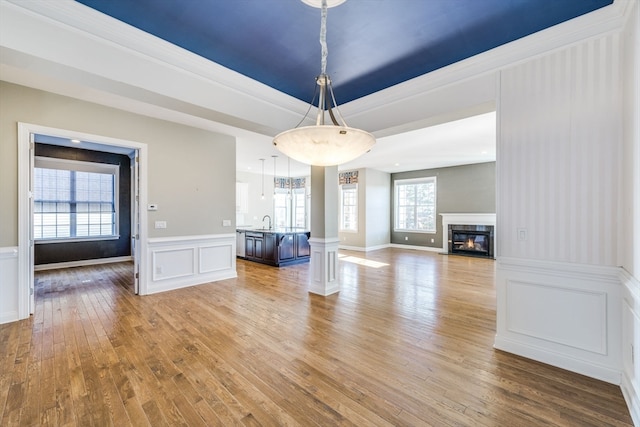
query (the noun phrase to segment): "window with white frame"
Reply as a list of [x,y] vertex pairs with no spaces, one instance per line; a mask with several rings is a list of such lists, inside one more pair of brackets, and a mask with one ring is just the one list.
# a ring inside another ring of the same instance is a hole
[[274,227],[287,228],[292,227],[307,228],[306,219],[306,187],[289,189],[287,188],[276,188],[274,194]]
[[41,157],[36,157],[33,178],[34,209],[33,218],[33,233],[35,241],[86,240],[113,238],[118,238],[118,187],[119,165],[114,165]]
[[426,232],[436,232],[436,177],[423,178],[400,180],[396,180],[394,185],[395,231]]
[[358,231],[358,189],[357,184],[344,184],[340,186],[340,231],[351,231],[355,232]]

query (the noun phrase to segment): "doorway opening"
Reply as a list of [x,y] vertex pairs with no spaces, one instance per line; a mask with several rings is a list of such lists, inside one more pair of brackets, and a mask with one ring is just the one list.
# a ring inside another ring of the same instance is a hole
[[[126,261],[132,264],[131,274],[132,292],[136,294],[146,294],[144,255],[146,251],[146,211],[140,208],[146,202],[146,144],[60,129],[49,128],[31,124],[19,123],[18,141],[19,149],[19,318],[24,318],[35,311],[35,270],[103,264]],[[113,196],[112,207],[107,203],[94,203],[95,196],[86,196],[80,181],[92,178],[109,178],[108,174],[93,173],[84,169],[107,163],[118,163],[112,176],[112,189],[117,196]],[[43,169],[51,175],[45,179],[41,177]],[[61,187],[64,191],[54,192],[50,187]],[[46,227],[47,235],[43,224],[62,223]],[[57,176],[57,182],[53,184],[51,176]],[[78,202],[83,196],[88,199],[82,203]],[[99,213],[94,213],[99,206],[103,211]],[[36,188],[37,174],[40,188]],[[35,236],[34,228],[41,234]],[[69,196],[70,188],[74,193]]]

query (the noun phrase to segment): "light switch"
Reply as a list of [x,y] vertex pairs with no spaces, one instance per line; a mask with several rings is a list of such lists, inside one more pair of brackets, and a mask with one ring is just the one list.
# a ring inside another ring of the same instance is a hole
[[223,220],[223,224],[221,225],[226,226],[231,226],[231,220]]
[[167,227],[167,222],[165,221],[155,221],[155,228],[158,229],[166,229]]
[[157,211],[158,207],[158,205],[156,204],[149,204],[147,208],[149,212],[150,211]]

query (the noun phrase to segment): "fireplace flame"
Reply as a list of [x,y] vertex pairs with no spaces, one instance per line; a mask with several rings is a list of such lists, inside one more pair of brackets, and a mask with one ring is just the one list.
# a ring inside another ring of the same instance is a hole
[[475,248],[475,243],[473,239],[471,238],[469,238],[466,243],[466,245],[467,247],[472,249]]

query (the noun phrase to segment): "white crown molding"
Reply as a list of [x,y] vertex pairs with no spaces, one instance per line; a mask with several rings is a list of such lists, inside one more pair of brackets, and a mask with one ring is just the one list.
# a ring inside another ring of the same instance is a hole
[[161,65],[168,66],[181,72],[186,72],[215,86],[223,87],[253,98],[255,102],[267,102],[286,111],[296,111],[302,114],[307,110],[308,104],[225,67],[102,13],[72,0],[67,0],[26,2],[19,0],[0,0],[16,10],[19,10],[64,29],[73,31],[79,36],[89,37],[98,42],[105,43],[147,59],[151,59]]
[[[30,24],[42,23],[67,35],[66,39],[86,48],[90,40],[97,59],[101,61],[100,49],[116,59],[102,66],[74,57],[75,64],[67,64],[64,49],[45,50],[35,42],[20,40],[8,30],[10,42],[0,38],[0,44],[10,49],[19,49],[24,44],[32,43],[24,53],[45,59],[62,67],[76,68],[88,82],[90,73],[98,75],[102,86],[94,86],[94,98],[101,89],[107,98],[117,96],[115,102],[129,97],[133,103],[148,104],[135,107],[149,115],[161,114],[169,120],[173,110],[176,122],[185,122],[185,115],[192,115],[201,128],[209,128],[207,121],[229,126],[229,134],[236,128],[270,136],[296,124],[306,113],[308,104],[103,14],[72,0],[40,1],[0,0],[0,9],[30,17]],[[564,23],[365,97],[340,106],[341,113],[352,126],[367,129],[379,137],[436,124],[431,122],[449,117],[453,111],[477,114],[491,108],[495,99],[495,73],[501,69],[589,38],[620,30],[635,0],[615,0],[614,4]],[[131,76],[110,63],[137,63],[127,71],[136,70],[137,75]],[[61,81],[69,85],[79,80],[66,73]],[[167,78],[181,83],[181,88],[166,85]],[[455,93],[447,92],[448,88],[455,88]],[[128,84],[128,93],[121,87]]]
[[639,0],[615,0],[613,4],[498,47],[493,49],[396,85],[365,97],[340,106],[342,113],[349,117],[354,117],[409,100],[448,86],[494,72],[506,67],[558,50],[587,39],[622,30],[624,24],[632,9],[633,3]]

